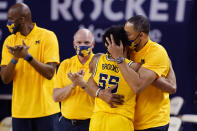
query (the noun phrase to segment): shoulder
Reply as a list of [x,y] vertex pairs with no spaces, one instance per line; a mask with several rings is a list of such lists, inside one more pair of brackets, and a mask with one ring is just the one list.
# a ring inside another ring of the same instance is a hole
[[7,37],[6,38],[4,42],[12,41],[12,40],[16,38],[16,35],[14,34],[12,34]]
[[77,55],[71,57],[69,58],[65,59],[60,63],[63,64],[65,64],[63,65],[71,63],[75,61],[76,61],[77,57]]
[[3,45],[3,49],[4,48],[7,46],[5,45],[14,46],[16,38],[16,35],[14,34],[10,34],[12,35],[7,36],[4,41]]
[[98,53],[94,55],[91,60],[89,64],[89,67],[91,74],[96,66],[96,64],[101,55],[103,55],[103,53]]
[[42,33],[46,35],[56,36],[56,35],[53,31],[43,28],[37,26],[37,31],[40,33]]
[[63,71],[71,67],[70,65],[75,62],[75,56],[72,57],[67,59],[65,59],[61,62],[59,66],[58,71],[61,71],[59,70]]
[[148,50],[145,52],[145,59],[147,60],[148,59],[152,61],[152,60],[159,59],[157,60],[162,59],[166,59],[164,58],[168,59],[168,55],[166,49],[161,45],[155,42],[151,42],[149,46],[150,47],[146,49]]
[[151,42],[150,45],[151,43],[151,50],[153,50],[157,52],[166,52],[166,50],[162,45],[155,42]]
[[90,65],[95,62],[99,59],[102,54],[103,56],[103,53],[98,53],[94,55],[91,60],[89,64]]
[[94,61],[94,59],[98,59],[102,54],[103,56],[103,53],[96,53],[98,54],[94,54],[94,56],[93,56],[91,61]]

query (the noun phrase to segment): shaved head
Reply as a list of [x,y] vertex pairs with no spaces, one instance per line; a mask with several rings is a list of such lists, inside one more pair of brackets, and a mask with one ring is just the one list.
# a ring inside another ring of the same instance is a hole
[[94,37],[91,31],[85,28],[83,28],[79,29],[75,34],[74,37],[74,41],[77,39],[81,38],[85,38],[92,42],[94,42]]
[[25,17],[25,19],[27,22],[31,22],[32,21],[31,18],[31,10],[30,9],[26,4],[22,3],[18,3],[16,4],[15,4],[9,8],[8,13],[8,20],[10,18],[14,18],[12,17],[16,18]]
[[74,35],[74,38],[73,45],[76,50],[77,45],[78,46],[91,46],[91,51],[94,47],[95,42],[94,40],[94,36],[91,31],[85,28],[83,28],[79,29]]

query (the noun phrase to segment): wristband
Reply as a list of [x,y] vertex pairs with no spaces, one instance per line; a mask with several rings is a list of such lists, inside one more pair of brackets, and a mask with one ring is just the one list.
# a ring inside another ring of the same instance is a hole
[[13,64],[17,64],[18,62],[18,60],[14,60],[12,57],[11,61]]
[[29,62],[30,62],[34,59],[33,58],[28,52],[28,55],[23,59]]
[[97,98],[101,90],[101,88],[97,89],[96,94],[96,96]]
[[119,64],[121,64],[124,60],[125,62],[125,58],[123,57],[119,57],[115,59],[118,65]]

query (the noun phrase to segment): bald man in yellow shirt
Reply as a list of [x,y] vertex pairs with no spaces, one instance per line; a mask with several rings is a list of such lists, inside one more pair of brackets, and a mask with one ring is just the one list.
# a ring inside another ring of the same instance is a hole
[[13,131],[55,131],[57,128],[59,113],[60,111],[58,103],[55,103],[52,98],[52,94],[55,84],[56,71],[56,66],[59,62],[59,51],[58,42],[55,34],[51,31],[38,27],[36,23],[32,23],[31,14],[29,7],[25,4],[21,3],[18,3],[10,7],[8,11],[8,19],[7,26],[9,30],[12,34],[7,37],[3,45],[2,53],[1,68],[1,75],[3,83],[9,83],[13,80],[12,107],[12,123]]
[[[125,61],[117,65],[118,66],[123,76],[129,85],[135,88],[138,95],[137,96],[135,112],[135,116],[134,125],[135,130],[144,131],[168,131],[168,126],[170,119],[170,106],[169,93],[174,93],[176,90],[176,84],[175,75],[171,82],[169,83],[173,86],[161,86],[156,86],[152,84],[157,78],[161,78],[163,80],[161,77],[166,77],[169,71],[170,67],[170,61],[168,55],[166,51],[162,46],[157,43],[150,40],[148,36],[150,25],[149,21],[143,16],[135,16],[129,19],[126,23],[124,28],[130,41],[130,47],[132,51],[131,56],[131,60],[138,63],[142,62],[144,63],[137,73],[129,67]],[[108,43],[112,43],[108,46],[108,50],[114,58],[119,59],[123,57],[122,49],[113,42],[108,39]],[[113,36],[110,37],[113,39]]]
[[[83,88],[85,88],[85,87],[77,85],[71,81],[67,75],[70,73],[75,73],[81,71],[82,69],[85,73],[82,80],[87,81],[91,74],[90,73],[89,68],[89,64],[94,54],[92,52],[95,43],[93,34],[87,29],[80,29],[75,33],[74,38],[73,44],[75,51],[76,49],[76,55],[68,59],[65,59],[60,65],[57,74],[57,85],[53,93],[53,97],[56,102],[61,102],[61,110],[62,116],[60,120],[60,126],[61,130],[70,131],[77,130],[84,131],[88,131],[89,127],[90,118],[92,114],[94,105],[94,99],[85,92]],[[86,86],[85,83],[84,86]]]

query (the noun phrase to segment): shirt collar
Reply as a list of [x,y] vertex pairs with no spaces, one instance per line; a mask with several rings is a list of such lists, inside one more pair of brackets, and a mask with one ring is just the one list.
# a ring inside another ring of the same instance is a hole
[[36,23],[33,23],[33,28],[30,33],[26,36],[23,35],[19,32],[16,33],[17,36],[20,36],[28,39],[29,38],[30,38],[35,34],[38,27],[37,27]]

